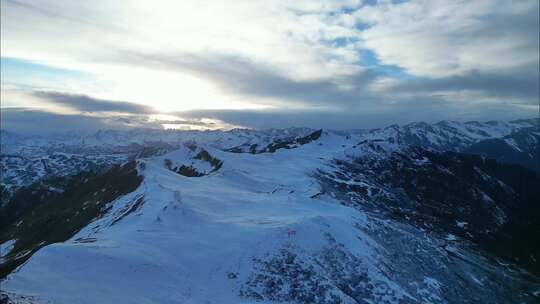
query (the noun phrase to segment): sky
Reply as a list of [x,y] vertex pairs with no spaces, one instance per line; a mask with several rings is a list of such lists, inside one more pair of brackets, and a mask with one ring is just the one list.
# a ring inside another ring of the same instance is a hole
[[147,1],[125,0],[119,1],[1,0],[1,92],[2,128],[34,133],[107,128],[151,127],[156,128],[207,129],[243,127],[254,128],[307,127],[341,129],[368,128],[416,121],[513,119],[539,116],[539,1],[460,0],[390,1],[386,0],[304,1],[267,0],[191,1]]

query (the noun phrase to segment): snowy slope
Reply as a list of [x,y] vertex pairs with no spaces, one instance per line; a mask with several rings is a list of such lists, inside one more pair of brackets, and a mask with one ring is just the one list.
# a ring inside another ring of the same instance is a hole
[[[336,193],[326,192],[319,176],[322,172],[336,172],[336,160],[382,159],[403,148],[391,141],[377,144],[360,144],[365,135],[340,135],[330,132],[323,132],[316,140],[290,148],[277,149],[272,153],[234,153],[215,148],[211,143],[183,146],[168,153],[138,160],[138,169],[144,180],[136,190],[111,202],[104,216],[95,220],[67,241],[46,246],[35,253],[30,260],[2,282],[2,288],[13,301],[22,300],[40,303],[357,303],[522,303],[534,303],[532,292],[540,288],[527,274],[510,265],[502,266],[473,249],[467,241],[430,231],[388,217],[378,209],[348,206]],[[205,174],[193,177],[179,174],[177,168],[188,165]],[[196,155],[203,150],[223,163],[217,168]],[[242,140],[226,148],[245,144]],[[276,141],[261,139],[265,144]]]

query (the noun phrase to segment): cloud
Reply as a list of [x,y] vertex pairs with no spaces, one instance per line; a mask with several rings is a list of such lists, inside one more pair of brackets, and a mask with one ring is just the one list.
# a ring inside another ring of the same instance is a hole
[[[88,133],[92,133],[97,131],[110,129],[115,130],[125,130],[137,128],[142,129],[173,129],[196,130],[232,129],[239,126],[226,123],[218,119],[213,119],[203,116],[194,117],[184,116],[185,117],[168,115],[168,118],[163,118],[158,115],[137,114],[121,115],[98,115],[76,114],[66,114],[36,109],[22,108],[3,108],[0,114],[1,129],[16,133],[28,135],[40,135],[63,134],[67,132]],[[39,128],[35,123],[39,121]]]
[[[102,116],[91,116],[79,114],[62,114],[34,109],[22,108],[4,108],[1,112],[1,129],[17,133],[34,135],[61,134],[68,131],[77,132],[93,132],[102,129],[118,129],[141,128],[161,128],[160,124],[152,124],[148,123],[146,118],[140,117],[130,117],[130,118],[115,116],[116,117]],[[35,124],[39,121],[39,127]]]
[[35,91],[31,93],[36,97],[43,99],[50,103],[67,107],[80,112],[93,112],[97,113],[102,112],[116,112],[134,114],[146,114],[155,113],[156,110],[148,106],[138,104],[129,102],[119,101],[114,101],[98,99],[83,95],[56,92],[40,91]]
[[[170,114],[163,117],[145,114],[113,115],[62,114],[40,110],[24,108],[3,108],[0,114],[1,130],[28,135],[38,135],[65,134],[66,132],[91,133],[101,130],[108,129],[126,130],[135,128],[152,129],[161,129],[165,128],[193,130],[216,129],[228,129],[242,127],[261,129],[271,128],[302,127],[333,129],[355,129],[384,127],[391,124],[404,124],[417,121],[436,122],[442,119],[462,121],[479,120],[484,121],[496,119],[508,120],[519,118],[530,118],[537,117],[538,107],[532,109],[513,104],[477,104],[462,106],[439,98],[435,104],[431,99],[416,100],[394,105],[385,105],[374,108],[342,110],[313,110],[307,109],[285,110],[212,110],[186,111]],[[39,127],[35,126],[39,121]]]
[[494,73],[477,71],[473,71],[463,74],[439,78],[414,78],[396,82],[392,85],[386,87],[387,93],[401,93],[414,94],[418,96],[422,94],[443,94],[453,92],[474,91],[480,93],[483,97],[500,99],[508,101],[510,100],[524,104],[538,104],[538,100],[540,89],[538,75],[522,69],[509,72]]
[[[84,113],[104,113],[117,112],[145,115],[155,109],[162,111],[200,110],[239,123],[244,121],[253,125],[280,126],[291,122],[349,127],[357,125],[384,124],[411,118],[443,119],[456,117],[456,112],[473,119],[483,119],[488,115],[517,117],[533,113],[538,94],[538,1],[479,0],[433,1],[422,0],[398,1],[344,1],[252,1],[230,2],[170,1],[118,1],[68,2],[57,0],[38,2],[6,0],[1,2],[1,55],[91,75],[90,79],[57,81],[56,92],[37,93],[31,97]],[[27,81],[26,85],[44,84],[31,77],[31,69],[16,81]]]
[[[198,53],[205,50],[214,50],[252,59],[256,58],[286,73],[299,78],[312,78],[323,73],[330,74],[345,74],[358,69],[354,64],[357,60],[353,49],[338,48],[328,45],[327,41],[354,34],[355,30],[340,24],[327,25],[332,19],[325,14],[339,11],[348,6],[355,5],[359,1],[337,1],[330,3],[303,1],[296,3],[284,1],[254,2],[250,1],[227,3],[213,2],[201,5],[199,1],[173,1],[159,0],[151,2],[132,1],[114,2],[98,0],[89,4],[51,0],[46,3],[8,0],[2,3],[2,39],[11,43],[2,45],[3,56],[28,58],[40,62],[71,67],[90,68],[82,63],[96,63],[107,60],[119,49],[137,50],[144,53],[155,53],[162,49],[172,53]],[[36,44],[40,45],[39,49],[33,48]],[[290,66],[293,61],[297,66]]]
[[538,66],[538,1],[515,1],[493,0],[469,1],[419,0],[396,4],[387,3],[374,6],[363,7],[354,13],[357,22],[368,24],[368,28],[359,34],[367,48],[373,51],[382,63],[401,67],[413,75],[433,78],[453,76],[474,71],[497,71],[530,65]]
[[538,117],[538,105],[525,107],[519,104],[503,103],[487,103],[457,104],[439,97],[432,97],[428,98],[416,98],[394,104],[383,104],[372,107],[329,110],[313,110],[307,109],[285,110],[220,110],[188,111],[177,113],[183,117],[199,118],[204,117],[227,122],[233,125],[239,125],[250,128],[261,129],[272,128],[301,127],[322,128],[339,130],[346,129],[358,129],[384,127],[393,124],[403,124],[421,121],[433,123],[442,120],[467,121],[510,120],[520,118],[531,118]]
[[351,75],[332,79],[315,79],[299,80],[282,74],[278,71],[267,66],[253,62],[246,58],[221,54],[205,54],[201,55],[181,54],[174,55],[166,54],[148,54],[122,53],[120,56],[129,62],[138,62],[149,67],[170,71],[189,72],[206,79],[210,80],[221,88],[225,92],[239,96],[246,95],[250,97],[264,98],[260,103],[282,105],[284,101],[292,105],[301,105],[305,104],[314,107],[335,107],[360,105],[369,101],[373,101],[374,96],[368,90],[368,85],[378,77],[375,71],[366,70],[357,72]]
[[[317,109],[357,111],[361,110],[370,112],[385,111],[396,114],[401,103],[405,108],[414,103],[418,111],[432,111],[434,107],[440,107],[442,96],[446,102],[454,101],[458,107],[471,108],[478,106],[486,106],[486,102],[499,103],[498,107],[507,107],[507,110],[516,110],[512,103],[528,105],[538,104],[539,76],[535,66],[521,67],[496,71],[487,71],[471,70],[465,73],[436,78],[422,77],[407,77],[393,80],[377,89],[378,84],[389,79],[385,72],[374,69],[363,70],[340,78],[312,80],[295,80],[268,67],[257,64],[244,58],[216,54],[171,56],[166,54],[143,55],[139,54],[123,54],[125,59],[140,62],[157,69],[172,71],[188,71],[206,79],[210,79],[229,94],[254,97],[256,102],[275,105],[279,108],[285,104],[292,112],[295,107]],[[441,120],[449,116],[443,112],[437,112]],[[417,100],[422,100],[421,107]]]

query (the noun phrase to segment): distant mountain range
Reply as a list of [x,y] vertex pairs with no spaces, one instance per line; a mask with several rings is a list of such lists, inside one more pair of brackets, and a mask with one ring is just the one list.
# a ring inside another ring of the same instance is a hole
[[[259,152],[267,148],[272,149],[269,145],[276,141],[286,141],[312,133],[317,130],[304,128],[262,130],[236,129],[229,131],[184,131],[147,129],[123,131],[113,130],[99,131],[92,135],[72,133],[48,137],[36,136],[24,136],[2,130],[1,137],[2,152],[0,157],[1,185],[9,193],[22,186],[28,185],[46,177],[64,176],[87,170],[95,170],[141,157],[161,154],[179,147],[184,143],[191,142],[208,145],[223,150],[254,151]],[[435,124],[413,123],[402,126],[394,125],[380,129],[340,131],[324,130],[333,134],[369,140],[384,140],[400,145],[409,145],[437,151],[452,151],[483,155],[506,163],[519,164],[540,173],[539,144],[540,135],[538,119],[524,119],[512,121],[469,122],[463,123],[444,121]]]
[[28,137],[2,131],[2,204],[0,208],[1,286],[0,300],[9,303],[351,303],[538,303],[540,296],[540,214],[539,119],[511,121],[418,123],[367,130],[334,131],[302,128],[259,130],[236,129],[228,131],[178,131],[156,130],[101,131],[94,134],[51,137]]

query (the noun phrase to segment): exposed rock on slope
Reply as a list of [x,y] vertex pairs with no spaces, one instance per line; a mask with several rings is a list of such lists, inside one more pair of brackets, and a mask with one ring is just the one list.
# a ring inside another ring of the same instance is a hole
[[208,151],[195,145],[187,145],[186,147],[172,153],[174,161],[169,158],[164,158],[164,164],[166,168],[179,174],[188,177],[199,177],[207,175],[220,169],[223,164],[223,162],[217,158],[213,157]]
[[246,144],[228,149],[226,151],[237,153],[250,153],[254,154],[267,153],[272,153],[280,149],[293,149],[319,139],[323,133],[322,129],[311,133],[305,136],[292,138],[278,139],[261,147],[261,143]]

